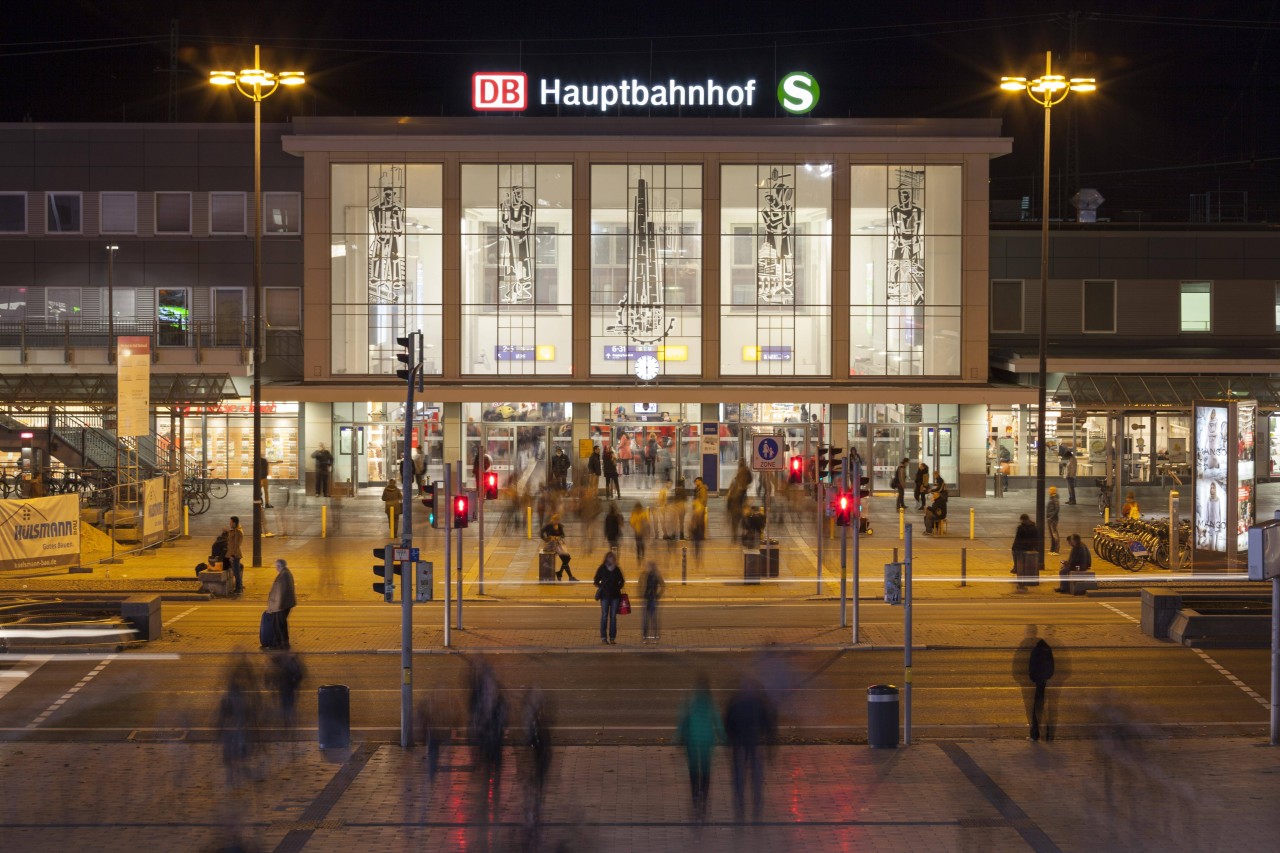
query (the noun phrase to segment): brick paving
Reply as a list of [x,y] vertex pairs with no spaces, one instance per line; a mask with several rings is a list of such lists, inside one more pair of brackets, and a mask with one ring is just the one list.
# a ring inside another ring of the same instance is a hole
[[[709,812],[701,826],[691,818],[684,760],[678,747],[563,747],[555,750],[538,844],[523,849],[586,851],[894,850],[1019,851],[1274,849],[1280,814],[1266,805],[1276,794],[1277,752],[1248,739],[1105,739],[1038,744],[1005,740],[935,741],[887,751],[854,746],[780,746],[772,752],[761,820],[741,825],[733,815],[728,755],[720,748],[714,757]],[[526,837],[520,754],[507,748],[498,800],[483,798],[466,747],[445,747],[435,781],[427,778],[424,749],[372,743],[327,753],[305,743],[267,744],[251,759],[244,782],[229,784],[215,743],[0,744],[0,815],[6,852],[85,848],[100,851],[221,849],[237,836],[252,850],[359,851],[521,849]]]

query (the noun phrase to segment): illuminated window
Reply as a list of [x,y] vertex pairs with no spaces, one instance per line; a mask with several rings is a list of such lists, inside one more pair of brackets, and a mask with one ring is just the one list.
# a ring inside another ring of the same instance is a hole
[[1197,282],[1182,282],[1180,297],[1180,331],[1185,332],[1210,332],[1212,327],[1211,297],[1212,293],[1211,282],[1201,281]]

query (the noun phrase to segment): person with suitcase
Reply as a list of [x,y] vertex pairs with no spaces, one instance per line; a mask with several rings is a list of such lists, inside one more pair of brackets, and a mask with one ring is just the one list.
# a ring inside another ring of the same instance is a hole
[[[277,559],[275,565],[277,575],[268,596],[267,609],[263,616],[263,623],[260,633],[261,646],[265,649],[290,649],[288,618],[291,611],[297,604],[294,578],[284,559]],[[271,638],[266,635],[269,622],[273,630]]]

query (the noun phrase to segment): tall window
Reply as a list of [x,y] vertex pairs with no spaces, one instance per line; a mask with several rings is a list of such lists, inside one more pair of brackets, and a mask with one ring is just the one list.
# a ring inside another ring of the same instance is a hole
[[703,221],[702,200],[702,168],[696,165],[593,165],[591,172],[591,373],[630,377],[639,361],[648,364],[656,358],[660,375],[700,375],[702,368],[701,293]]
[[422,330],[426,345],[424,364],[427,374],[441,373],[442,315],[442,228],[442,166],[435,164],[372,163],[331,165],[331,249],[332,369],[335,374],[373,375],[392,374],[398,369],[396,337]]
[[137,234],[137,197],[135,192],[104,191],[99,194],[100,233],[105,234]]
[[1200,281],[1196,282],[1182,282],[1180,289],[1180,331],[1185,332],[1209,332],[1212,328],[1211,295],[1212,288],[1211,282]]
[[462,371],[471,374],[569,374],[572,365],[572,167],[568,164],[479,164],[461,166],[462,239]]
[[46,196],[46,233],[56,233],[79,234],[82,230],[82,195],[78,192],[48,192]]
[[1082,330],[1086,333],[1116,333],[1116,283],[1111,281],[1085,280],[1083,284],[1082,301]]
[[1020,333],[1024,331],[1024,282],[1020,280],[997,280],[991,282],[990,302],[991,322],[991,332]]
[[0,194],[0,233],[9,234],[22,234],[27,232],[27,194],[23,192],[5,192]]
[[777,163],[765,165],[727,165],[721,171],[721,241],[722,245],[720,370],[725,375],[830,375],[831,236],[831,163]]
[[850,372],[856,375],[917,375],[958,376],[960,371],[962,166],[948,166],[902,165],[856,165],[851,168],[851,279]]

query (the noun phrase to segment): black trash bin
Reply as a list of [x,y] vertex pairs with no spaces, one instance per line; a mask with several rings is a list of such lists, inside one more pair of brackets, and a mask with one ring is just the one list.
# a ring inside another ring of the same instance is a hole
[[868,688],[868,745],[873,748],[896,748],[898,742],[899,720],[899,689],[892,685],[874,685]]
[[322,749],[345,748],[350,745],[350,709],[349,688],[345,685],[323,685],[318,688],[318,726],[319,744]]
[[764,563],[764,575],[770,578],[779,578],[780,560],[779,540],[775,539],[769,539],[762,543],[760,550]]

